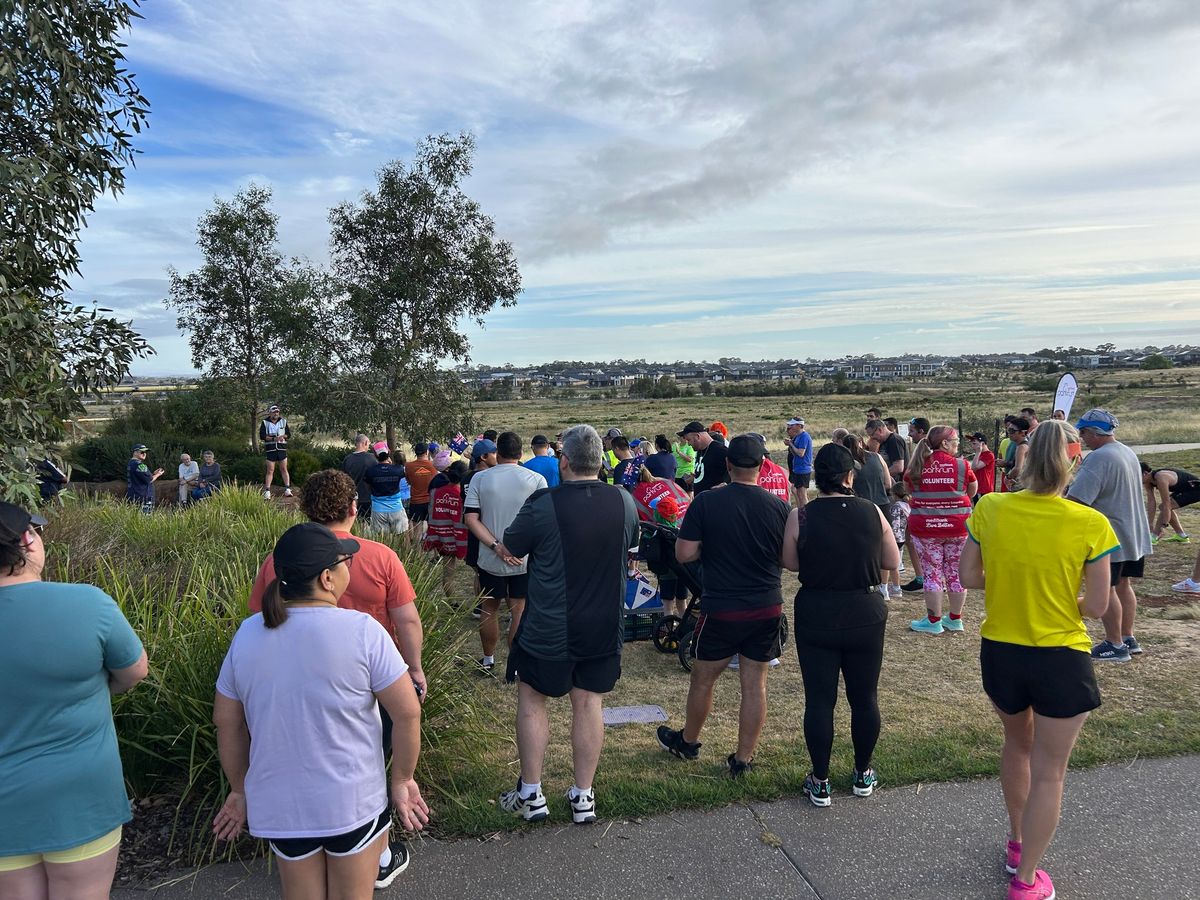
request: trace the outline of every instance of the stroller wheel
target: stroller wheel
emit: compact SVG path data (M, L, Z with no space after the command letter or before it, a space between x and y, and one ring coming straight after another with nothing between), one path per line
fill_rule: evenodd
M673 615L667 615L659 619L655 626L652 638L655 648L659 651L665 653L674 653L678 647L676 632L681 622L680 617Z
M676 652L680 663L684 670L689 672L691 671L694 658L692 651L692 642L694 634L694 628L690 628L677 636L678 647Z

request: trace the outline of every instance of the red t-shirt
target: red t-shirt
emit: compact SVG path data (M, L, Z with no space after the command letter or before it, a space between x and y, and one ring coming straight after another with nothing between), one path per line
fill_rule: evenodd
M426 504L430 502L429 483L438 473L436 468L430 460L418 459L405 464L405 475L411 489L411 495L410 502L416 504Z
M365 612L375 618L395 640L395 635L387 610L401 607L416 600L415 590L397 554L387 545L337 530L336 535L340 538L354 538L361 545L351 564L349 585L339 601L339 607ZM267 554L254 581L248 605L251 613L261 612L263 595L275 575L272 554Z
M977 481L968 460L952 456L940 450L935 450L926 461L918 484L913 484L906 473L905 480L912 494L908 534L920 538L962 538L967 536L966 523L973 506L966 492L966 486ZM935 494L943 496L931 497L923 495Z
M984 449L979 455L978 459L984 466L978 470L973 470L976 476L978 486L977 497L995 491L995 479L996 475L995 456L990 450Z
M785 469L768 458L764 458L757 480L758 485L786 503L790 502L788 473Z

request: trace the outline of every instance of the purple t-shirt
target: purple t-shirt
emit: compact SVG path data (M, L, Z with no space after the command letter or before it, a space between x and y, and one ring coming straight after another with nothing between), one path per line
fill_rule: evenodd
M373 617L359 611L328 607L289 608L287 621L275 629L267 629L260 613L245 620L235 635L220 672L216 690L243 705L251 737L250 761L245 783L249 832L263 838L323 837L347 833L379 817L387 803L381 721L374 693L386 689L405 673L408 668L385 629Z

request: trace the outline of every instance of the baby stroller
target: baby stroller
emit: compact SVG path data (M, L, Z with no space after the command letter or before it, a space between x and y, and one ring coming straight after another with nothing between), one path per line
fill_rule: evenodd
M701 595L701 579L699 563L680 564L674 556L678 530L663 524L640 522L639 556L646 562L651 572L660 578L671 577L678 579L688 592L689 598L682 616L670 615L661 617L655 625L652 640L657 650L664 653L676 653L684 670L691 671L693 658L691 650L693 632L697 622L696 608Z

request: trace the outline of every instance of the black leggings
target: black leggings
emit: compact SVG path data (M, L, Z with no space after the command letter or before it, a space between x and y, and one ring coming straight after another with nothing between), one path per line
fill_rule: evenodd
M851 710L851 733L857 771L868 769L881 727L877 690L881 667L886 622L846 628L831 629L803 614L798 604L795 629L797 651L805 689L804 734L815 778L827 779L834 732L834 711L837 701L839 671L844 678L846 694Z

